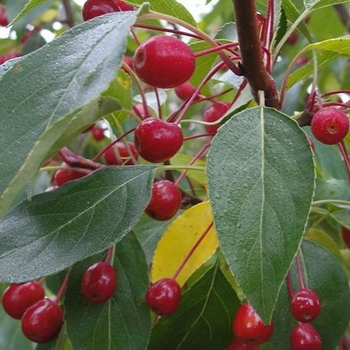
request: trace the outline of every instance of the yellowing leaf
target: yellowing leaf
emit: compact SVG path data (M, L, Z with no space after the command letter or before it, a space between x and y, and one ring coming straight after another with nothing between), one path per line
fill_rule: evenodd
M192 207L186 211L171 223L167 230L159 242L155 251L152 267L152 283L164 277L173 277L173 276L188 254L201 237L213 220L210 206L208 202L203 202ZM213 255L218 245L218 241L216 236L215 229L212 227L194 251L177 278L178 284L183 285L192 274Z

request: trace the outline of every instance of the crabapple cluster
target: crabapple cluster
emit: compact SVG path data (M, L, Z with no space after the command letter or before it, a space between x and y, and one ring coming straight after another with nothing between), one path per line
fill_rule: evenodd
M320 335L310 322L317 318L321 311L321 303L317 294L312 290L308 288L302 288L295 292L291 300L290 307L292 315L299 322L292 330L290 334L290 344L292 350L320 350L322 346L322 343Z
M4 292L2 296L2 305L6 313L10 316L21 321L21 328L24 335L33 342L40 343L46 343L56 337L60 330L63 323L63 318L64 314L62 309L57 302L47 298L45 298L45 291L41 284L35 281L30 281L22 284L11 284Z

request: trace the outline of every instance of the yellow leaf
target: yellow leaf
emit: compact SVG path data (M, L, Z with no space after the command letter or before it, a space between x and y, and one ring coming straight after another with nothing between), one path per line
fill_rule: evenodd
M201 237L213 220L210 206L208 202L203 202L192 207L185 212L171 223L159 242L155 251L152 266L152 283L162 278L167 277L171 278L175 273L188 254ZM179 284L183 285L192 274L213 255L218 245L218 241L216 236L215 229L212 227L205 236L198 246L194 251L176 279Z

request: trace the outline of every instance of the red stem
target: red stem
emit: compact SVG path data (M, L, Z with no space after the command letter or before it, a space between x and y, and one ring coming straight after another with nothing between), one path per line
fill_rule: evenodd
M343 140L337 144L339 148L345 163L348 175L349 180L350 182L350 163L348 153L344 142Z
M177 270L174 274L172 278L175 280L181 272L183 268L186 264L195 251L199 245L201 243L208 233L213 226L213 222L211 222L203 233L188 253L183 261Z
M54 303L59 303L59 302L63 295L65 291L68 281L71 268L69 268L62 283L54 301L56 302Z
M206 144L199 150L199 151L192 159L190 163L189 162L189 166L193 165L203 154L210 146L210 142ZM187 173L190 169L185 169L180 175L177 179L175 183L178 187L179 184L186 175Z
M300 261L299 253L298 253L295 258L296 264L298 275L300 286L301 289L304 289L305 287L302 271Z

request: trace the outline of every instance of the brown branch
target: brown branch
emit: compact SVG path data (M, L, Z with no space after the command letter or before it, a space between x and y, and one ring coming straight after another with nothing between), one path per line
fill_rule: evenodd
M254 99L258 102L258 91L264 91L265 99L265 105L279 109L278 95L275 82L266 69L263 60L263 54L260 40L256 13L255 0L233 0L237 30L242 59L242 66L243 72L251 88Z
M71 0L62 0L62 2L65 12L66 16L65 23L71 28L75 26L75 16L73 8L71 2Z
M349 33L350 31L350 16L348 8L346 4L336 4L338 5L334 5L334 7L337 13L339 18Z

